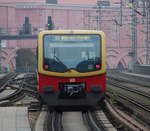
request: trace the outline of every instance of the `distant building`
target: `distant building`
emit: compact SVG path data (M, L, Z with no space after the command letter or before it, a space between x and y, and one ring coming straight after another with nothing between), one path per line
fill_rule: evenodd
M107 68L128 68L132 59L132 32L131 28L132 12L131 8L127 8L123 9L123 17L121 17L120 8L120 0L4 0L0 0L0 10L1 14L0 21L0 34L19 35L23 30L23 25L26 17L29 17L29 22L32 27L31 34L38 34L38 32L42 30L47 29L47 24L48 16L51 16L54 25L54 29L79 29L100 30L104 31L106 35L107 39ZM20 49L25 48L29 48L36 52L37 42L36 40L2 40L0 45L2 45L0 54L1 58L1 65L3 69L8 68L14 70L16 67L16 58L18 55L16 52ZM138 15L138 21L137 30L138 38L137 36L138 48L138 53L137 60L139 64L146 64L146 37L145 33L146 31L145 24L143 24L143 16ZM124 7L127 4L132 5L131 1L123 0ZM102 6L106 6L103 8L96 8L97 1ZM42 3L52 3L47 5ZM23 3L21 4L14 4L16 3ZM38 4L34 3L38 2ZM5 3L4 5L1 3Z

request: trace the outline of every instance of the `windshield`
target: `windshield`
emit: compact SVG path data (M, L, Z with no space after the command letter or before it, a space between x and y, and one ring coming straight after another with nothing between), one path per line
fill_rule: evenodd
M101 36L92 34L93 35L79 35L75 34L71 35L67 34L66 35L62 35L58 34L60 35L45 35L44 38L44 69L47 70L55 72L65 72L71 69L74 69L79 72L86 72L99 70L101 65L100 54L101 56L100 49L100 37Z

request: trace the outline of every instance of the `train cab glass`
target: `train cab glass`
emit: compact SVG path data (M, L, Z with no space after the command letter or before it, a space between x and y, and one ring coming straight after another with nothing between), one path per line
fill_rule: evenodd
M63 35L59 34L61 35L45 35L44 38L44 45L43 43L44 49L44 56L43 61L44 59L43 65L44 69L53 72L66 72L72 69L77 71L80 72L89 72L99 70L101 66L101 55L100 48L101 44L100 43L101 39L99 35Z

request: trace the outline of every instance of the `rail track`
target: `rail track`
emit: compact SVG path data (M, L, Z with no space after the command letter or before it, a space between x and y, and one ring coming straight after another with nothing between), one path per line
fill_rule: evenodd
M94 112L89 110L85 111L77 112L63 112L55 110L56 111L45 111L41 113L41 114L43 113L44 117L41 116L38 121L35 127L35 131L78 131L76 130L85 131L90 131L88 130L95 131L105 131L106 129L102 123L100 122L98 125L98 119L96 118L96 114L94 114ZM39 123L42 121L42 124ZM40 126L43 125L42 127ZM101 123L101 127L100 125Z
M150 113L150 103L149 98L150 100L150 94L147 93L140 90L133 89L124 85L119 83L119 82L115 80L116 81L112 80L109 80L107 81L108 85L112 85L110 86L112 87L108 88L109 92L113 93L114 91L117 95L117 96L121 97L121 98L126 100L137 106ZM131 91L132 93L132 94L130 93ZM113 88L112 86L113 84ZM120 90L121 89L123 90Z
M110 104L106 101L105 101L107 112L105 110L105 112L104 114L103 110L86 110L79 112L81 111L76 112L72 111L71 112L65 111L66 112L62 111L53 110L55 111L50 111L43 109L43 111L41 113L34 129L36 131L78 131L76 130L85 131L115 131L119 130L124 131L128 130L135 131L146 131L150 130L135 120L131 117L115 107ZM112 126L107 117L112 117L111 118L117 123L117 125L115 129L114 126ZM105 113L108 115L107 116L106 118Z
M48 122L47 125L48 125L47 128L48 128L47 131L63 131L63 130L67 131L71 130L73 131L78 130L85 131L89 130L94 131L100 131L102 130L98 127L93 118L90 111L82 112L59 112L56 111L49 113L49 115L48 119L50 119L46 121Z
M134 114L136 119L143 122L146 126L150 124L150 105L150 88L145 88L142 86L141 88L136 82L136 85L135 85L132 83L131 85L130 82L121 80L114 76L112 77L109 76L107 80L108 88L108 93L116 97L114 98L116 102L117 102L120 107L121 104L121 106L129 111L129 114Z
M120 129L117 130L124 130L122 128L127 128L126 129L126 130L141 131L146 131L150 130L146 127L142 125L142 124L135 120L130 116L120 110L114 106L113 106L106 101L105 102L106 106L109 113L109 115L108 113L109 117L113 117L110 119L112 119L116 122L117 120L117 125L118 125L122 124L120 125L124 126Z
M43 127L35 126L35 131L74 131L78 130L85 131L89 130L94 131L116 131L116 129L112 126L110 126L110 122L108 125L108 120L106 123L106 118L103 117L104 114L102 110L100 111L98 110L96 111L92 109L88 110L85 110L81 112L69 112L57 110L44 111L45 117L42 118L43 123ZM8 87L14 90L13 91L13 92L8 95L4 97L0 97L0 105L10 105L16 101L18 101L24 97L26 95L30 95L33 97L38 98L36 90L37 81L36 80L36 76L33 74L27 74L22 77L17 77L15 76L11 78L12 77L6 79L9 80L1 86L3 90L2 91L1 93L7 89ZM129 129L134 130L141 130L148 131L148 130L138 123L138 124L132 120L127 117L127 119L123 114L123 117L121 112L116 109L114 110L118 113L115 113L122 117L121 119L121 123L127 126ZM32 106L35 106L33 110L31 106L31 110L29 108L29 111L36 111L39 103L33 103ZM105 102L107 106L107 109L111 107ZM123 99L123 94L119 96ZM133 104L133 100L129 100L132 102ZM131 91L135 93L137 92L133 91ZM144 97L148 97L143 95L142 95ZM124 86L122 89L125 88ZM137 93L140 94L142 93ZM114 111L109 111L112 112ZM42 124L37 124L40 125Z
M1 78L0 79L0 92L4 91L8 83L18 75L15 73L9 73L5 75Z
M136 76L132 75L130 75L122 72L116 71L118 72L107 72L107 78L109 79L118 80L116 81L124 82L125 84L125 82L139 86L145 88L149 88L150 86L149 87L150 83L150 78L146 78L138 76L134 75Z
M150 112L149 107L148 107L145 105L143 105L137 101L135 101L135 99L130 98L122 94L117 93L113 101L114 105L121 109L125 112L126 112L136 119L138 121L150 129ZM112 99L111 97L110 99Z
M18 74L18 77L17 74L11 73L11 75L7 75L10 77L5 77L4 81L2 81L3 85L2 83L1 89L3 89L0 95L3 97L0 97L0 106L12 105L14 103L22 99L26 96L27 96L27 95L38 99L38 96L36 90L36 85L31 85L27 83L29 80L29 78L31 82L31 76L30 78L28 74L26 75L21 75L21 78ZM33 80L34 79L35 81L35 78L32 77L32 82ZM31 88L29 90L29 87L33 87Z
M47 121L44 122L46 122L45 125L46 123L45 131L62 131L62 120L61 122L62 117L62 113L61 112L53 111L49 111L47 117Z
M97 117L96 116L95 112L91 111L86 111L88 112L85 112L81 115L83 115L83 120L84 118L85 123L87 123L88 128L92 131L105 131L106 129L106 128L101 120L98 121Z
M115 90L111 88L111 90L109 87L108 91L111 93L115 93L117 96L118 97L119 97L133 104L147 112L150 113L150 105L149 96L145 95L144 93L138 92L138 93L135 91L131 90L127 88L127 89L123 87L121 87L121 89L126 90L124 91L134 92L131 94L130 92L130 94L127 92L125 92L119 89L115 89ZM113 88L120 88L120 87L121 86L116 86ZM142 99L139 98L142 96ZM144 99L143 97L144 95Z
M131 92L133 92L137 94L141 95L147 98L150 98L150 93L144 92L146 91L138 90L136 89L131 87L130 89L129 87L122 84L121 84L119 80L115 79L113 79L109 78L107 81L108 84L114 85L121 88L125 90L127 90ZM141 88L142 88L142 87L141 86Z
M104 114L100 119L100 115L102 115L102 110L100 114L99 111L94 111L90 109L88 110L76 111L78 112L72 111L62 111L58 110L50 111L45 111L45 109L44 108L40 115L36 125L35 127L35 131L78 131L76 130L85 131L116 131L114 127L108 122L110 121L106 121L107 118L105 117L104 119ZM105 126L108 125L109 123L109 126Z

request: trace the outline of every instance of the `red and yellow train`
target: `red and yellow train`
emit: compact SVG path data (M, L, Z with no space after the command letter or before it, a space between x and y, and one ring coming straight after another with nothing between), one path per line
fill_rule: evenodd
M104 100L106 91L106 51L105 36L102 31L86 30L46 30L48 31L43 31L39 33L38 40L38 92L40 93L42 100L46 103L51 106L92 106L96 105Z

